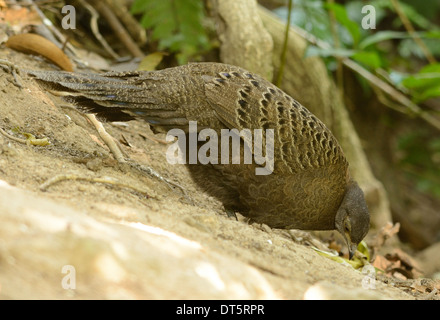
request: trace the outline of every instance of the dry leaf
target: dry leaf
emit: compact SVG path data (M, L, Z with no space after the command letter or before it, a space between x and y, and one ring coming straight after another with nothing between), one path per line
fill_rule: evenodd
M405 280L408 279L413 279L417 278L421 276L421 272L417 264L414 259L400 249L395 249L393 252L389 253L384 256L380 255L376 256L373 266L384 271L386 275L397 277Z
M151 71L155 70L158 65L159 65L163 58L167 53L161 52L155 52L148 55L143 58L139 65L138 70L143 71Z
M25 33L26 34L21 34L10 37L6 43L6 46L15 50L22 52L31 54L40 55L44 57L52 62L58 66L63 70L72 72L73 68L72 64L70 60L64 53L61 49L60 49L53 43L47 39L37 34Z
M0 6L2 9L0 12L0 21L10 26L15 30L20 30L24 27L31 24L41 24L41 20L37 13L28 9L23 7L19 7L7 8L6 4L0 0Z

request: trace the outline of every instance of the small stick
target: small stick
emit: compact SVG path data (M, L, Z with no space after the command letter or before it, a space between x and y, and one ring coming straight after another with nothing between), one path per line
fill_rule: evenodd
M133 190L150 198L150 197L146 191L135 186L122 183L114 179L109 177L95 178L82 176L78 176L73 174L60 174L48 180L44 183L39 186L40 191L45 191L52 185L62 181L70 180L77 181L85 181L97 183L108 184L116 186Z
M51 144L50 143L47 138L40 139L34 138L36 137L31 134L24 134L28 136L28 138L27 139L23 139L15 137L9 134L1 128L0 129L0 133L4 135L6 137L12 140L23 144L39 146L45 146L49 144Z
M84 114L84 115L93 125L96 129L100 137L101 137L112 153L117 161L120 163L125 163L126 161L124 156L120 148L112 136L109 134L107 132L100 121L95 118L97 117L93 114Z
M4 59L0 59L0 66L8 72L12 74L14 79L14 85L15 85L21 89L23 86L19 80L17 76L18 75L20 74L20 70L16 65L9 61Z

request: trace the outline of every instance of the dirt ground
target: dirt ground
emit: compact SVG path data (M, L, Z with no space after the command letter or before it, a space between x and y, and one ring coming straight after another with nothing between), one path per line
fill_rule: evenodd
M181 185L188 195L156 178L144 175L132 168L119 166L90 123L80 114L58 98L42 91L34 81L26 76L20 77L23 89L14 85L12 75L0 70L0 127L14 137L25 139L22 133L30 133L39 138L46 138L51 142L47 147L21 143L0 134L0 299L297 299L322 297L349 299L414 299L411 287L404 288L392 279L386 283L369 277L364 273L324 257L308 246L294 241L287 231L274 229L227 217L221 203L203 193L191 179L184 165L169 165L165 158L166 144L153 140L165 137L152 134L147 125L140 121L132 121L124 125L104 124L109 133L120 141L124 152L135 162L151 167L164 177ZM0 49L0 57L27 69L46 69L51 68L39 59L6 49ZM112 179L145 192L137 192L125 187L80 180L59 181L41 192L40 185L59 174L80 177Z

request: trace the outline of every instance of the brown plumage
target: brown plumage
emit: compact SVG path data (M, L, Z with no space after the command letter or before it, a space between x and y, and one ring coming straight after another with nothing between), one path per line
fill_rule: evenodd
M195 181L200 183L206 190L221 200L227 208L236 209L257 222L278 228L294 228L320 230L336 229L345 237L351 254L369 230L369 215L362 191L350 177L347 161L339 144L328 128L302 105L268 81L239 67L217 63L196 63L183 66L150 72L105 73L100 75L60 72L30 71L45 87L62 93L67 99L72 100L85 111L94 113L109 120L128 120L136 117L146 119L155 130L165 132L173 128L181 128L187 131L189 121L197 121L198 129L209 128L216 130L219 134L222 129L274 129L274 169L271 175L255 175L256 164L225 164L189 165ZM240 151L243 156L243 144Z

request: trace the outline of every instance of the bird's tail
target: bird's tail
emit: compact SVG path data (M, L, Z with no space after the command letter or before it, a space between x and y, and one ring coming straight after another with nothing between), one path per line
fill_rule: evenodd
M179 96L169 90L162 84L168 75L158 72L132 72L95 74L89 73L76 73L56 71L25 71L34 78L46 89L56 95L61 96L66 100L75 104L77 108L84 112L96 114L99 118L111 121L125 121L140 117L144 118L152 124L176 126L188 123L179 108L180 102L174 97Z

